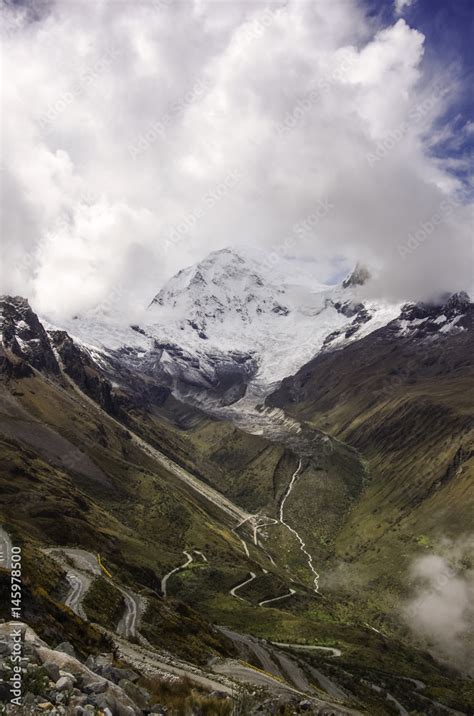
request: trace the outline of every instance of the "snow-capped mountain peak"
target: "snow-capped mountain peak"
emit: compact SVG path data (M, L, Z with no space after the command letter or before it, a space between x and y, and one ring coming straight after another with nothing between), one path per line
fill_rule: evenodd
M78 317L59 327L43 321L45 332L24 299L5 297L0 306L0 332L3 336L4 354L10 363L27 360L34 365L38 352L50 358L51 370L58 369L51 341L57 338L59 328L64 329L89 359L101 365L119 384L121 371L141 372L184 398L196 399L203 405L213 401L228 405L245 395L252 400L268 393L284 378L293 374L319 353L337 350L389 324L392 335L430 340L446 333L466 330L464 315L472 305L466 293L444 297L441 305L421 304L398 305L364 299L365 285L370 279L369 271L359 264L341 284L326 287L312 280L311 268L292 259L291 265L268 266L265 261L246 252L224 249L210 254L203 260L181 271L168 281L152 301L140 325L128 326L117 315L95 312Z
M361 287L369 278L369 272L359 264L342 285L322 286L315 281L314 288L306 281L299 285L293 276L287 283L274 280L275 272L249 255L228 248L210 253L203 261L181 271L162 288L149 306L147 332L157 337L163 335L192 354L217 354L235 350L254 356L258 363L257 382L266 385L273 384L294 371L324 347L335 347L345 340L354 339L376 329L398 315L399 307L362 302L360 294Z
M150 304L149 310L151 321L163 324L165 320L180 323L182 328L189 326L204 340L214 337L219 337L239 326L251 325L256 321L260 322L270 314L274 316L288 315L290 309L281 298L286 293L284 289L271 283L259 271L257 266L250 260L229 249L225 249L212 253L202 262L181 271L164 286Z

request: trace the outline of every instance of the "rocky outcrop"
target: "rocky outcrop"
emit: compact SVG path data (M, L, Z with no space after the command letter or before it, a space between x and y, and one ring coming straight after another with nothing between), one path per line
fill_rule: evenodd
M98 367L90 357L88 353L74 342L67 332L58 330L48 332L51 340L61 360L65 371L74 382L88 395L105 409L109 414L117 414L118 407L114 399L111 382L102 375Z
M323 345L323 349L331 348L332 343L337 339L343 338L348 339L355 335L364 324L371 320L372 317L365 307L361 304L351 304L350 302L342 305L338 304L334 304L334 307L341 313L347 316L354 317L350 324L342 329L330 333L325 339Z
M400 319L408 321L421 320L435 320L442 316L447 320L451 320L466 313L472 306L469 296L464 290L444 297L442 301L434 303L428 303L422 302L405 304L401 310Z
M111 714L118 716L140 716L144 711L128 693L139 695L141 705L151 700L145 689L138 688L134 691L129 685L140 676L131 670L113 668L113 655L107 655L98 661L91 657L85 665L73 655L73 648L65 649L63 644L55 649L50 648L26 623L10 622L0 625L0 653L2 660L0 687L0 700L7 704L5 713L27 716L44 712L56 716L83 716L96 713ZM17 682L22 684L18 696L15 687L14 673L21 675ZM103 668L104 663L111 667L101 675L98 663Z
M22 377L30 375L33 368L55 374L59 373L59 367L52 348L46 331L26 299L19 297L1 296L0 301L0 333L1 337L0 352L0 372L13 377Z
M353 271L343 282L343 288L347 288L365 284L369 279L371 275L368 269L364 265L357 263Z
M14 716L34 716L43 713L53 716L145 716L153 714L164 716L179 712L191 716L201 716L205 714L244 713L249 716L269 716L280 712L313 715L328 713L341 716L360 713L310 696L305 698L291 687L283 686L285 680L265 680L266 687L250 695L244 690L240 696L238 686L232 696L229 689L204 693L207 689L197 689L171 671L157 670L143 662L140 672L123 664L118 665L114 653L90 655L83 664L77 657L71 644L64 642L54 649L47 645L25 622L0 623L0 712ZM153 674L171 695L170 706L160 703L151 682L144 680L144 674ZM141 683L146 683L150 689L145 688ZM209 684L217 682L208 679Z
M139 368L141 372L153 380L160 388L164 398L163 390L167 390L168 395L173 391L176 396L188 396L197 400L210 398L221 406L230 405L245 395L249 382L258 370L258 363L254 356L249 353L238 351L230 351L223 353L210 351L204 355L194 354L171 342L161 343L156 340L154 348L145 358L141 358Z

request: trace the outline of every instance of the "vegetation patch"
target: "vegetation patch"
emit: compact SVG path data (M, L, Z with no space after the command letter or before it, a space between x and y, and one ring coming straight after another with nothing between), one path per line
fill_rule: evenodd
M117 588L112 585L110 581L101 576L94 579L83 601L83 606L86 614L89 620L102 625L111 630L115 630L124 613L125 607L125 601L123 595Z

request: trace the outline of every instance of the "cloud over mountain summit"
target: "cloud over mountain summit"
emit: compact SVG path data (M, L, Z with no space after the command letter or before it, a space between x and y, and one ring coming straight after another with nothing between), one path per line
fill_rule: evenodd
M101 304L113 290L127 316L146 304L170 275L214 250L230 245L256 245L273 256L306 256L314 262L315 280L323 280L361 260L374 269L373 291L389 299L429 297L438 292L470 288L469 249L469 209L449 156L442 159L434 154L439 119L455 94L462 90L455 68L427 67L423 60L425 37L396 15L384 26L366 15L363 2L314 3L305 1L216 3L207 1L87 2L4 3L2 9L5 60L3 197L5 202L2 290L30 296L38 310L53 315L68 315Z

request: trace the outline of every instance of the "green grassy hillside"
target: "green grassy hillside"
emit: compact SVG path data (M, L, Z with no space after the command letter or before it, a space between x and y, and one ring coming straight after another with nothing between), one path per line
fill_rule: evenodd
M419 393L400 390L399 397L375 404L366 394L351 401L349 380L342 398L336 373L325 385L333 391L320 411L308 377L300 404L289 403L289 409L310 424L333 435L329 448L304 457L296 485L285 508L285 518L299 529L321 575L322 595L314 594L307 560L295 536L281 524L269 524L260 531L256 545L249 524L239 527L220 506L195 490L133 438L132 431L246 510L274 519L299 460L289 446L246 434L226 422L218 422L164 394L158 404L129 406L122 423L74 389L63 376L32 371L23 376L4 375L0 387L0 523L23 550L26 615L40 634L54 643L69 638L82 654L104 650L106 637L92 624L86 624L63 604L67 588L64 569L43 551L49 547L81 548L100 556L114 582L148 599L140 630L151 643L201 665L214 655L236 655L233 645L212 625L219 624L275 641L317 644L340 648L343 653L337 667L320 656L318 666L353 682L354 703L365 713L392 714L383 696L379 698L361 681L396 683L402 676L424 679L428 689L441 688L443 699L466 709L469 701L468 685L401 637L394 622L386 621L383 636L374 632L365 622L378 624L381 612L389 613L406 561L431 539L428 520L430 505L455 486L452 508L458 510L457 484L465 478L464 407L444 384L445 403L436 397L439 412L424 408ZM84 604L88 618L112 629L124 604L120 592L100 577L93 584ZM438 491L425 477L417 490L429 493L409 512L406 495L413 472L395 477L399 469L416 471L417 446L428 453L445 476ZM408 410L417 408L428 424L411 444L412 456L401 448ZM350 587L330 585L327 576L342 564L358 572ZM163 576L186 561L183 550L193 555L193 563L168 579L166 599L160 593ZM289 592L295 590L291 598L261 608L258 603ZM230 592L253 572L257 576L234 597ZM8 595L8 574L0 572L0 591ZM390 467L391 488L384 476ZM1 617L8 618L4 599ZM448 435L458 436L453 447Z
M325 431L358 450L366 466L368 478L364 489L354 502L346 520L333 529L331 538L335 548L328 561L327 585L363 601L369 594L368 612L393 615L406 591L408 567L416 556L435 550L444 539L462 539L471 532L474 503L473 477L474 467L472 404L473 390L472 329L421 341L393 336L388 327L339 351L320 355L283 384L267 402L282 407L297 418Z

